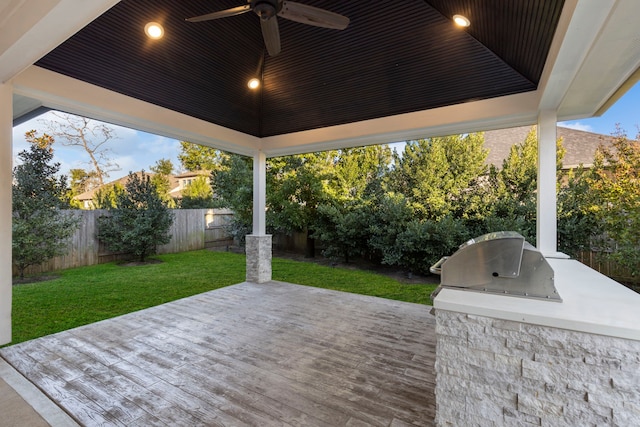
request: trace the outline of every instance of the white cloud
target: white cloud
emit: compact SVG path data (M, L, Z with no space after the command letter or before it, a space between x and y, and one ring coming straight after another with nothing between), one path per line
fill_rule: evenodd
M559 126L576 130L590 132L594 132L593 126L579 122L575 121L577 122L562 122L558 123Z

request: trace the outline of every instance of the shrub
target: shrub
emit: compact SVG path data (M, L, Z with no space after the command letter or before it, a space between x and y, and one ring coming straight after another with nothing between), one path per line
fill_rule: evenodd
M315 227L315 232L313 237L322 241L324 246L323 255L332 259L343 258L347 264L352 258L363 255L367 249L367 243L369 239L369 229L368 231L369 218L368 213L364 205L348 205L344 207L338 207L334 205L320 205L318 208L318 216Z
M455 251L459 245L470 237L461 221L449 216L437 221L430 220L420 221L414 220L407 224L405 230L398 235L395 246L392 248L394 263L412 272L428 274L430 266L439 260L442 256L449 255Z
M28 151L24 150L17 155L24 162L13 169L14 182L12 186L13 209L12 228L12 258L18 270L20 278L24 277L25 270L28 266L40 264L56 256L66 253L69 239L78 227L78 220L74 215L61 212L59 208L68 207L64 200L68 190L65 176L57 178L56 175L60 168L60 163L50 164L54 153L46 146L40 146L34 143Z
M102 216L98 219L99 223L98 238L105 243L111 251L129 253L137 257L140 262L144 262L148 256L156 253L158 245L167 244L172 236L168 233L173 221L173 215L166 205L160 198L149 177L143 173L137 174L130 173L124 192L117 194L116 207L108 209L110 216Z

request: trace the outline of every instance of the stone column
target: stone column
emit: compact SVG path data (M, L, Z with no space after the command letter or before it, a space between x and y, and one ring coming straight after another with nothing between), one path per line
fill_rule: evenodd
M272 277L271 261L272 259L272 236L266 234L266 157L264 153L260 151L254 155L253 170L253 234L246 236L246 280L250 282L259 283L264 283L270 281Z
M246 279L248 282L263 283L271 281L272 277L272 270L271 266L272 254L272 235L246 235Z
M640 426L640 295L574 260L554 258L548 260L555 274L554 282L563 301L559 302L446 288L442 289L434 300L436 344L436 426L580 426L593 425Z
M12 278L12 234L11 230L12 218L12 197L11 193L12 171L12 125L13 121L12 100L12 84L0 84L0 345L11 342Z

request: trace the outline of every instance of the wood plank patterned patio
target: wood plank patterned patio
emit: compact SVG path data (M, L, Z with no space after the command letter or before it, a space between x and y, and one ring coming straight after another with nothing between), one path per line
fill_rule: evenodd
M2 349L0 355L83 425L146 426L164 425L179 426L301 425L308 426L383 426L432 425L435 414L434 375L435 345L434 318L428 313L431 307L278 282L260 284L242 283Z

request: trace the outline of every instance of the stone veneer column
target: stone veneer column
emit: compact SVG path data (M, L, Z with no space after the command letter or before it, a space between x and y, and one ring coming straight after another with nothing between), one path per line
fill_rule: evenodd
M272 270L271 266L272 256L272 235L246 235L246 282L263 283L271 281L272 277Z
M640 341L611 337L436 309L436 333L437 339L436 362L436 384L437 426L481 425L486 426L578 426L597 425L640 426Z
M640 426L640 295L574 260L562 259L547 259L555 274L555 283L563 302L554 302L443 288L434 299L436 321L436 424L440 426Z

